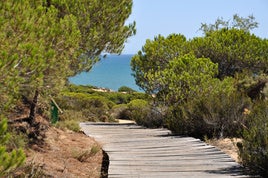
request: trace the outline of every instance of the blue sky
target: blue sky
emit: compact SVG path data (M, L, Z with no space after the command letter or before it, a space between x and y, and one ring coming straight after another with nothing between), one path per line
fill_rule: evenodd
M136 21L137 34L133 37L129 38L125 45L125 48L122 54L136 54L142 47L145 43L146 39L152 39L159 34L166 36L172 33L180 33L184 35L189 39L198 36L202 36L202 32L198 31L200 27L201 23L214 23L217 18L221 17L225 20L232 19L233 14L238 14L239 16L246 17L249 15L253 15L259 23L259 27L251 32L263 38L268 38L268 0L133 0L133 5L132 14L126 23Z

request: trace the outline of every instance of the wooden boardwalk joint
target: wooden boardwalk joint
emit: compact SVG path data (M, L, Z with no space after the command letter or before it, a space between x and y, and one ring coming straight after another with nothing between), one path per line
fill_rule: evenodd
M146 129L133 124L93 123L90 122L86 123L81 123L80 126L85 134L94 138L103 145L103 150L108 154L110 163L109 162L108 178L161 178L194 177L248 177L242 173L243 170L241 166L220 150L197 139L190 137L171 136L171 131L164 129Z

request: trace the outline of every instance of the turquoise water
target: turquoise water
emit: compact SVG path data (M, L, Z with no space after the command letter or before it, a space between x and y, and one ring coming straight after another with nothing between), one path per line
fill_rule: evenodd
M108 88L112 90L116 91L122 86L126 86L131 88L137 91L141 91L137 85L135 84L135 80L133 76L131 75L132 71L131 72L130 62L133 55L107 55L107 57L103 59L99 62L95 64L91 70L92 71L86 72L82 72L82 73L70 78L69 81L74 84L79 85L91 85L104 88Z

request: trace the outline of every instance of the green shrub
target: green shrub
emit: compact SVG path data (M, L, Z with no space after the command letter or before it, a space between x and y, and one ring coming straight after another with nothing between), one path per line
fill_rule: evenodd
M184 110L180 107L178 107L172 106L174 107L169 107L167 112L166 115L165 123L166 127L174 133L176 134L185 135L191 135L189 132L191 133L192 130L190 126L194 124L191 124L191 120L184 116L183 111Z
M161 109L160 109L156 107L151 106L147 108L145 113L146 113L145 117L142 122L142 125L146 126L144 127L155 128L162 127L164 123L165 114L162 113Z
M68 129L73 131L75 132L79 132L80 130L79 122L74 120L63 120L65 121L60 121L55 124L56 127L65 130L63 129Z
M118 92L122 92L131 93L136 92L136 91L129 87L125 86L121 86L118 90Z
M131 100L140 99L148 101L151 99L151 96L147 94L140 92L135 92L131 94L129 94L130 96L130 102Z
M7 143L10 138L9 134L7 132L7 120L5 119L1 119L0 122L0 177L7 175L9 172L20 166L24 163L25 157L25 155L22 149L13 149L11 152L7 151L6 146Z
M68 88L68 91L76 93L87 93L89 94L94 93L94 90L91 90L95 88L95 87L89 85L85 86L83 85L79 85L69 84L67 90Z
M114 105L114 103L103 96L94 95L83 93L79 93L65 92L62 96L57 99L59 105L64 109L71 109L78 110L82 108L99 107L104 107L105 109L112 108Z
M60 116L60 121L70 120L81 121L85 121L88 119L83 115L82 111L70 110L64 110L62 114Z
M189 135L190 136L197 137L202 139L205 135L209 137L236 137L241 136L241 128L245 121L244 109L250 109L251 105L251 101L249 97L244 96L240 93L236 91L231 80L225 80L223 81L217 81L209 87L213 87L213 90L209 90L203 93L197 93L195 97L188 100L180 105L169 106L166 122L167 127L171 130L177 134Z
M106 97L111 101L114 103L119 104L128 104L126 103L130 102L131 98L131 95L126 93L112 92L114 93L106 93Z
M69 120L71 119L83 121L83 120L92 121L97 121L104 117L108 115L110 110L115 104L111 101L107 99L103 96L90 95L90 94L83 93L79 93L65 92L64 95L57 100L59 105L64 111L63 115L60 117L64 120L68 119Z
M22 149L26 148L27 144L29 140L28 141L28 136L26 134L14 131L10 131L9 134L10 132L10 138L7 143L7 149L10 150L22 148Z
M33 160L29 163L27 163L24 165L15 170L15 172L13 172L8 176L11 177L32 178L38 178L43 177L41 178L48 177L52 177L45 173L43 169L43 165L39 164L36 164Z
M148 101L140 99L134 99L136 100L132 100L132 101L128 103L128 107L131 109L137 109L147 107L149 106Z
M131 93L109 92L103 92L95 91L89 86L80 86L70 85L68 90L64 91L61 96L56 99L59 106L65 111L60 117L61 120L76 120L85 121L83 120L90 121L111 121L114 119L130 119L130 111L128 106L120 107L123 106L122 104L127 104L133 100L138 99L146 99L149 97L145 93L141 93L135 92ZM117 108L113 106L120 105L122 105Z
M243 142L241 147L240 148L240 156L242 160L243 165L249 168L254 171L254 173L260 174L264 177L268 177L268 101L257 104L254 108L250 113L248 118L247 119L247 123L243 133Z
M141 125L145 125L147 122L147 115L149 108L148 102L144 100L138 99L134 100L132 100L129 104L128 102L128 106L130 113L130 119L135 121L137 124Z
M126 104L133 100L138 99L148 100L149 96L147 94L143 93L136 92L130 93L110 92L112 93L107 92L109 93L105 93L105 97L107 98L114 103L119 104Z
M147 100L137 99L136 100L132 100L128 105L129 110L130 112L130 116L131 120L134 120L138 125L142 125L146 127L152 128L156 128L162 126L163 124L163 115L159 112L158 108L150 106Z
M117 119L123 119L130 120L131 118L131 113L127 105L128 104L118 104L120 105L115 105L112 110L111 117Z
M201 99L196 103L193 104L194 109L190 116L197 120L201 120L194 124L197 128L198 134L216 137L241 137L242 126L245 122L245 118L244 111L245 109L249 109L251 107L251 103L250 98L246 97L241 94L237 92L234 92L230 94L220 93L216 95L211 95Z
M95 155L100 151L101 151L101 149L100 145L93 145L90 150L73 150L72 154L74 158L81 162L84 162L89 158Z

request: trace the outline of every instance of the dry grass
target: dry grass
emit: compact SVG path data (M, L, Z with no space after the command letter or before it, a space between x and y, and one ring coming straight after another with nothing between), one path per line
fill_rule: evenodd
M238 142L242 142L242 139L236 138L227 138L223 139L212 139L206 140L207 143L216 147L223 151L223 152L227 154L233 159L237 162L239 163L242 161L240 161L238 152L239 152L237 145Z
M94 145L90 148L92 149L78 150L74 150L72 154L74 158L80 161L80 162L84 162L86 161L93 156L95 156L99 151L100 153L101 149L100 145L96 144L97 145Z

